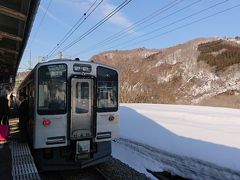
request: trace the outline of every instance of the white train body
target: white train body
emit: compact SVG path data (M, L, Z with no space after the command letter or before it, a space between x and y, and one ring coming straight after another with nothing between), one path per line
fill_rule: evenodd
M76 165L82 167L93 165L107 160L111 153L111 140L115 139L118 135L118 127L119 115L118 111L119 101L119 82L118 71L111 67L104 65L90 62L71 60L53 60L48 62L42 63L37 65L19 87L19 92L23 91L28 95L29 109L28 134L30 143L33 149L38 162L43 167L56 167L59 165Z

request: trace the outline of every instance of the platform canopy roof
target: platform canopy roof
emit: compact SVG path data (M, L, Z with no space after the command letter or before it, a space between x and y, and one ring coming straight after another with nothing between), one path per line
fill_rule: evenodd
M14 86L15 79L18 67L26 45L33 23L40 1L41 0L0 0L0 88L4 85Z

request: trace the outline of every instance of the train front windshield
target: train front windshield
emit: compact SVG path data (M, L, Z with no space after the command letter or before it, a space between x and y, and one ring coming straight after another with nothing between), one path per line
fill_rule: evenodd
M66 96L67 82L66 84L67 76L67 66L63 64L59 64L57 65L53 65L43 66L39 68L38 77L38 90L39 88L38 97L38 113L41 114L62 114L66 113Z

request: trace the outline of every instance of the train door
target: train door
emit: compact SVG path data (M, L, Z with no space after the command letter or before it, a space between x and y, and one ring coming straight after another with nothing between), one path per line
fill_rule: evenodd
M92 79L88 79L72 78L71 83L72 84L71 89L71 113L70 134L70 139L75 140L88 139L92 138L93 134L93 81Z

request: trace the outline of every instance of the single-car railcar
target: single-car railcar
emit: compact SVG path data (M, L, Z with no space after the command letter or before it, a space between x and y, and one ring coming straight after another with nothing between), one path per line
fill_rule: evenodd
M18 88L18 92L26 92L29 108L28 115L29 119L27 123L28 129L28 140L33 152L36 164L42 169L45 170L64 168L81 168L94 165L105 161L111 156L111 141L117 137L118 133L118 127L119 115L118 111L119 105L119 80L118 71L114 68L105 65L92 62L73 60L58 60L58 59L38 64L28 75Z

